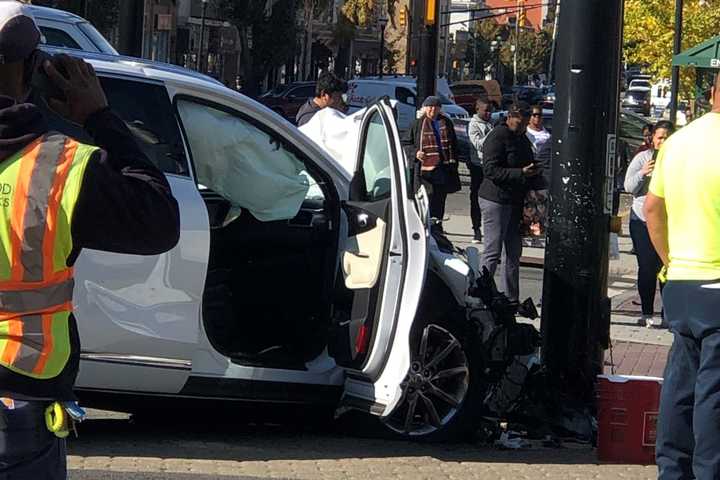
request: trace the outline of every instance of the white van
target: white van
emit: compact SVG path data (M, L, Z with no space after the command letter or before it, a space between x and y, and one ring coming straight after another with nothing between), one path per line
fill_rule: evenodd
M414 120L419 107L417 97L416 79L412 77L389 77L381 79L375 77L371 78L355 79L348 82L347 102L351 113L373 104L385 96L397 101L397 120L398 128L402 135L409 131ZM447 82L438 78L436 90L443 104L442 111L452 119L466 119L470 116L467 111L453 102Z

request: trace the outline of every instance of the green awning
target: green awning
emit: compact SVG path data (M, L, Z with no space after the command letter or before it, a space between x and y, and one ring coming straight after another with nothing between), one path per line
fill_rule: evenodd
M699 68L715 68L720 69L720 35L719 35L685 51L673 57L672 66L693 66Z

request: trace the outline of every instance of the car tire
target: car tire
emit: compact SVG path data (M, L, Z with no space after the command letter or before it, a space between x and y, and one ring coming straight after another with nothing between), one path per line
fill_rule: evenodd
M403 383L403 397L393 412L381 422L394 438L424 442L464 441L477 430L482 418L484 397L488 389L488 384L484 375L483 360L479 352L479 342L472 323L467 320L464 308L458 306L454 299L443 298L442 289L430 288L441 295L431 295L437 302L431 307L432 302L422 302L410 340L411 350L411 367ZM441 280L430 278L429 285L437 284ZM435 364L432 362L444 354L445 358ZM436 414L432 413L429 403L434 406ZM414 414L408 412L414 406ZM445 309L437 306L445 304Z

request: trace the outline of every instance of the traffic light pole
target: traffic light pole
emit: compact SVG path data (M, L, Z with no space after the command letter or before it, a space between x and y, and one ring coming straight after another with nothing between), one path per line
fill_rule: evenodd
M679 90L680 70L680 66L673 66L671 73L671 87L670 110L670 121L674 123L677 121L678 97ZM675 24L674 33L673 56L678 55L681 51L683 12L684 0L675 0Z
M417 97L416 101L418 108L427 97L435 94L437 61L438 39L438 24L439 6L437 0L425 0L425 7L424 22L421 23L419 37L419 53L417 61Z
M558 392L562 398L587 406L595 405L594 387L596 375L602 372L604 349L609 348L610 302L607 296L609 258L609 226L612 207L619 95L620 56L622 41L623 0L563 0L563 12L559 19L556 83L557 98L553 122L551 198L545 257L541 326L542 342L542 361L547 371L550 391Z

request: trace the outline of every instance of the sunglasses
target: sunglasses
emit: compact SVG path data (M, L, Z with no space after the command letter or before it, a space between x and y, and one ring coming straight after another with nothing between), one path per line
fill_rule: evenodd
M540 113L532 113L531 116L534 117L539 117L543 115Z

